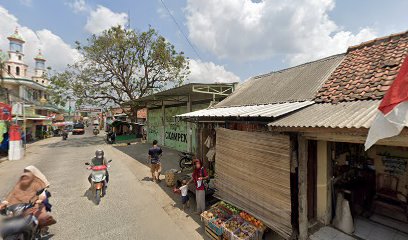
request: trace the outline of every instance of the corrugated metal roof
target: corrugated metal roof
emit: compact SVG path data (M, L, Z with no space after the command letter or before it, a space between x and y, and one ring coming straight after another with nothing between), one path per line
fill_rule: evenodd
M245 106L233 107L211 108L188 113L176 116L182 118L208 117L271 117L275 118L310 105L314 103L313 101L306 101L302 102L293 102L273 104L259 105Z
M380 103L379 99L374 101L364 101L344 102L336 104L326 103L316 104L284 117L267 125L273 127L314 127L337 128L369 128L377 112L377 109Z
M267 104L312 100L325 81L340 63L344 57L344 53L326 58L317 61L311 62L290 68L251 78L239 86L234 93L215 106L219 107Z

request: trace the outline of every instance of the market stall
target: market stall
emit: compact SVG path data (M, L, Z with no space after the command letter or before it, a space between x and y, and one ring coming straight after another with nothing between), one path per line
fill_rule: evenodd
M212 239L238 240L242 239L249 240L261 240L266 228L264 223L246 212L228 203L222 201L217 203L212 206L206 211L201 214L201 220L204 222L206 234Z

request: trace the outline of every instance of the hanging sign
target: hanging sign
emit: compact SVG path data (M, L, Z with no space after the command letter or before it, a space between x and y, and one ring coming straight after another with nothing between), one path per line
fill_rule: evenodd
M14 103L16 104L13 104L12 110L12 114L19 116L23 115L23 104L19 103Z
M11 115L12 109L13 108L9 105L2 102L0 102L0 120L5 120L10 121L12 118L12 113Z

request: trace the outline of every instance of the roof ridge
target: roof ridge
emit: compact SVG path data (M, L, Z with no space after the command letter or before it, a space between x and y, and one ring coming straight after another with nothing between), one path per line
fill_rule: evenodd
M347 52L347 53L354 50L362 48L366 46L370 46L384 41L389 40L393 38L400 37L408 34L408 30L401 32L392 34L385 36L380 37L367 41L361 43L356 45L350 46L348 47Z
M256 79L264 77L269 76L275 73L279 73L283 72L296 68L302 67L318 62L322 62L327 61L340 56L345 55L345 53L340 53L338 54L337 54L326 57L311 61L307 62L294 66L286 68L280 70L272 71L268 73L258 75L251 78L252 79Z

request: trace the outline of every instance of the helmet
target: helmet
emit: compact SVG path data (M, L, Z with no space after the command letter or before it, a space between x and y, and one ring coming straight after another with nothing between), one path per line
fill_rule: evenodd
M96 150L95 154L96 158L103 158L104 156L104 151L100 149Z

